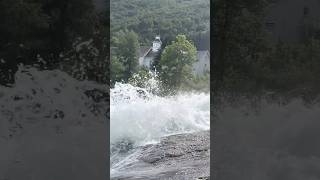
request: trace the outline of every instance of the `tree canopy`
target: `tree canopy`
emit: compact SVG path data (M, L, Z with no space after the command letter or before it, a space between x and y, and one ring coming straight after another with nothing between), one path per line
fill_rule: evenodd
M158 65L160 79L163 85L167 88L171 90L175 90L180 87L182 83L191 78L192 74L192 70L191 66L196 60L196 48L193 43L187 40L186 36L182 35L178 35L175 40L170 45L166 46L162 54L161 59Z
M125 30L119 32L113 37L113 41L116 48L114 54L111 55L113 56L117 56L120 60L124 67L124 75L123 77L126 82L133 74L137 72L139 63L138 60L138 53L140 46L138 39L138 35L135 32L131 31Z
M209 49L210 41L210 32L209 28L210 24L210 0L141 0L137 1L127 0L110 1L111 17L111 37L120 30L127 29L135 31L138 35L140 39L138 40L144 45L148 45L153 40L155 35L160 34L163 41L164 45L169 44L179 34L184 34L195 43L198 49Z

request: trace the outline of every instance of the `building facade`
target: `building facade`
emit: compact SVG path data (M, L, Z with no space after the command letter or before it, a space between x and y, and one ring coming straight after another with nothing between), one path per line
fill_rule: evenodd
M162 43L160 37L161 36L156 36L154 41L153 42L151 47L141 46L139 52L139 64L142 68L143 67L150 69L153 69L152 64L153 66L156 57L160 54L161 50ZM197 51L197 59L192 68L194 75L204 75L205 73L210 71L210 54L208 50L203 50L205 51Z
M205 51L197 51L197 60L193 65L193 71L194 75L199 75L197 76L203 75L210 72L210 52L207 50L203 50Z
M152 66L156 57L159 55L161 49L162 43L160 36L156 36L155 39L152 44L152 47L141 47L139 51L139 65L146 68L150 69L154 68Z

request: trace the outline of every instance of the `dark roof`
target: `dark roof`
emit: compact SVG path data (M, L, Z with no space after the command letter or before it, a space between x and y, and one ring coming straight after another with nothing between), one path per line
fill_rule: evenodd
M151 48L148 46L141 46L138 53L139 53L139 57L145 56Z
M159 51L157 52L153 52L151 49L146 56L147 57L153 57L157 56L158 53L159 55Z
M157 42L161 43L161 40L160 39L156 39L152 42Z

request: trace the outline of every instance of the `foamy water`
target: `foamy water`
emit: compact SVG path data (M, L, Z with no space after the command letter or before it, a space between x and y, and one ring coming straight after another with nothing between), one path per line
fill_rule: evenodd
M140 145L152 141L157 141L161 137L171 134L196 131L209 129L210 124L209 120L210 112L210 99L208 94L201 93L197 94L182 94L171 97L161 97L152 95L140 88L134 87L128 84L118 84L111 91L110 123L111 129L110 139L112 143L123 138L130 138ZM137 91L143 92L142 95Z
M135 160L134 151L131 152L120 157L122 153L118 153L117 148L124 148L118 144L121 144L125 146L131 145L128 149L152 143L156 143L160 141L160 138L165 136L182 133L188 133L210 129L210 98L209 94L201 93L186 93L168 97L162 97L152 94L146 89L135 87L129 84L117 83L114 88L110 91L111 100L110 113L110 139L111 147L114 151L111 155L111 174L117 171L116 170L129 163L133 163Z
M88 126L93 123L100 123L107 120L106 115L108 112L108 101L95 102L91 97L86 94L89 91L95 90L99 92L108 92L108 87L91 82L85 81L81 82L58 70L48 71L40 71L35 68L21 66L15 76L16 80L15 84L11 88L0 86L0 132L1 140L22 136L32 126L48 126L52 127L52 134L59 130L57 126L58 122L61 127ZM117 83L114 88L110 90L110 132L112 173L116 170L128 164L136 161L136 151L135 147L151 143L158 143L161 137L174 134L208 130L210 125L210 101L209 94L201 93L177 94L179 95L168 97L160 97L151 93L156 91L157 82L153 80L148 84L148 88L140 88L127 84ZM125 153L119 152L122 149ZM20 125L24 127L20 129Z

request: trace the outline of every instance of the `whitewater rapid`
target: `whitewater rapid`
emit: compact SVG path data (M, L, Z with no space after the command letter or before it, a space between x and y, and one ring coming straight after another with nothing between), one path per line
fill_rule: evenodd
M33 133L45 134L53 138L62 134L66 133L71 129L79 130L99 126L104 126L108 115L109 97L107 85L102 85L87 81L78 81L67 74L58 70L42 71L32 67L27 67L21 66L15 75L15 84L11 87L6 87L0 86L0 134L0 142L8 142L10 139L31 137ZM156 96L157 81L151 81L147 88L139 88L129 84L117 83L114 88L110 89L110 133L111 171L118 169L136 160L137 147L157 143L165 136L182 133L187 133L208 130L210 126L210 101L209 94L201 93L183 93L168 97Z
M116 83L115 87L110 90L110 134L111 156L111 175L115 167L121 168L121 165L134 161L134 151L124 155L120 161L118 156L121 156L120 150L127 149L122 146L128 146L127 150L148 144L158 143L162 137L175 134L196 132L210 129L210 95L205 93L183 93L168 97L161 97L150 93L147 89L135 87L129 84Z

